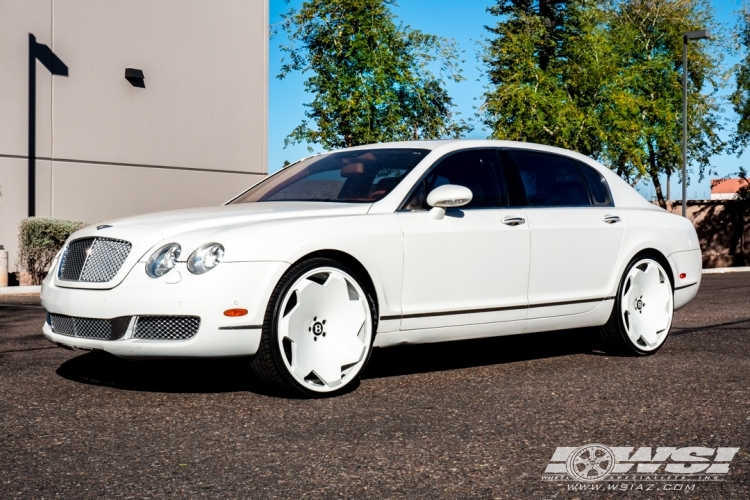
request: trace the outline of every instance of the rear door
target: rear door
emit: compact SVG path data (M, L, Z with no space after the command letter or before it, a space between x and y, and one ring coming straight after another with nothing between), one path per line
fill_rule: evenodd
M530 235L524 208L508 206L508 194L497 149L481 149L461 151L440 159L415 188L398 215L404 237L404 264L401 329L405 330L486 323L525 319L526 313L529 265ZM430 190L444 184L456 184L469 188L473 194L472 202L465 207L448 209L443 219L435 220L429 214L425 199Z
M621 212L614 207L609 190L603 177L592 168L565 156L525 150L506 150L503 154L508 167L517 170L519 183L514 188L522 192L521 201L525 208L531 232L531 256L528 293L529 305L528 319L586 312L597 306L610 292L615 266L618 259L624 232Z

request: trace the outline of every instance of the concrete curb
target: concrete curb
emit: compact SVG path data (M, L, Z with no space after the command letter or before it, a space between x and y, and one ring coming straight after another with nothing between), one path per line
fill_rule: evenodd
M719 274L741 272L750 272L750 266L745 267L737 267L719 268L703 269L702 272L704 274Z
M7 287L0 287L0 295L14 295L35 294L39 294L41 291L41 286L11 286Z

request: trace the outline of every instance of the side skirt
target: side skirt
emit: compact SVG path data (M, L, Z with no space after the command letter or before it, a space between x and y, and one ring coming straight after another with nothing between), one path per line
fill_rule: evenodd
M591 310L584 313L561 316L522 320L457 326L377 333L374 344L375 347L384 347L403 344L416 344L501 336L589 327L600 326L606 323L610 316L615 300L604 300Z

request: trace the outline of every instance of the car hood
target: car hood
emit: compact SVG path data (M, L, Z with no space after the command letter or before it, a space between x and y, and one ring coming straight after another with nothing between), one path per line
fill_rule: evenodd
M190 233L194 235L203 230L220 230L257 223L265 223L276 220L329 217L366 214L372 204L348 204L325 202L262 202L178 210L129 217L102 222L83 229L70 236L69 241L90 237L97 237L123 240L132 244L131 251L114 278L107 283L76 282L64 281L55 276L55 283L60 287L97 289L108 289L118 285L137 262L146 258L153 247L163 241L176 239L178 236Z

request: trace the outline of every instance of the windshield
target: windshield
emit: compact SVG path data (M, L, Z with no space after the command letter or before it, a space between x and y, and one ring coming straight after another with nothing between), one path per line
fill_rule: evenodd
M380 200L394 189L399 183L430 151L422 149L400 149L379 149L347 151L323 155L307 159L284 169L255 186L231 202L230 204L273 201L314 201L325 202L370 203Z

